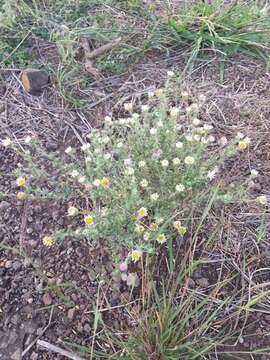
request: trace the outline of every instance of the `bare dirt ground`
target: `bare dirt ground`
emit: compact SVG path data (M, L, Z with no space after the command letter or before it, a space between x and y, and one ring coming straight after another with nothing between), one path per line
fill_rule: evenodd
M0 360L31 359L65 359L56 355L36 349L36 340L41 339L68 349L64 340L91 347L93 336L94 307L98 301L105 322L118 331L128 326L130 321L127 310L131 311L139 294L131 293L111 275L114 269L106 248L93 249L83 242L66 242L52 249L45 249L40 240L49 228L59 228L63 225L65 209L59 203L49 204L22 205L16 198L13 171L21 160L14 152L0 147L0 192L10 193L10 197L0 200L0 328ZM40 97L32 97L22 90L17 72L4 72L5 86L1 89L3 96L0 102L0 139L9 136L14 140L22 138L29 133L38 135L48 150L63 149L69 144L79 144L91 127L97 125L97 118L101 118L113 108L116 113L120 103L129 97L143 103L143 94L161 84L168 70L173 64L175 72L183 67L181 57L157 60L150 57L143 64L139 64L123 77L103 78L100 83L93 83L89 92L92 96L86 111L77 110L65 104L54 84ZM208 97L203 116L218 129L216 136L234 137L239 130L251 138L251 149L226 169L228 176L238 180L255 168L259 171L259 177L248 185L250 193L255 195L262 193L270 196L270 145L270 75L260 61L239 57L226 62L224 82L220 83L217 62L200 67L185 80L185 86L195 93L203 93ZM231 219L238 230L233 233L229 251L233 254L235 265L241 272L241 254L253 252L253 260L248 271L256 283L269 277L270 255L267 241L270 227L269 214L266 214L266 238L260 245L254 244L254 230L258 225L258 215L252 205L247 205L245 209L234 208ZM270 345L270 312L267 302L256 312L246 329L251 335L249 339L238 345L239 349L249 350ZM215 281L211 268L206 267L195 273L192 279L194 286L205 288ZM98 289L102 276L113 279ZM106 350L106 345L97 343L97 347ZM256 268L265 270L254 276ZM266 355L255 359L269 359Z

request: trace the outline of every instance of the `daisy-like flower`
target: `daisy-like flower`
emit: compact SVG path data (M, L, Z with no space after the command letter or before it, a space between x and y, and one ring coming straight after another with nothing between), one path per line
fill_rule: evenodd
M154 222L150 224L149 227L150 231L154 231L153 232L157 230L158 228L158 224Z
M190 166L190 165L194 164L195 160L194 157L190 156L186 156L188 157L185 157L184 161L186 165Z
M193 136L191 134L187 134L186 136L185 134L185 139L190 142L193 141Z
M183 192L185 190L185 186L182 184L178 184L175 186L175 190L178 192Z
M169 77L173 77L175 74L173 71L169 70L167 72L167 76Z
M198 118L194 118L192 121L192 124L195 126L199 126L201 122Z
M162 121L158 121L156 124L158 128L162 128L163 126L163 122Z
M238 146L239 149L242 150L246 149L250 142L250 139L246 137L247 138L243 138L245 139L239 141Z
M26 144L30 144L33 138L32 136L28 135L27 135L24 140L24 141Z
M148 212L148 211L145 207L141 207L137 212L137 214L139 218L143 218L143 217L147 216Z
M179 148L177 149L182 148L183 148L183 143L181 142L177 142L176 144L176 148Z
M143 179L140 183L141 187L146 188L148 185L149 184L147 180L145 179Z
M132 260L132 261L136 262L139 261L142 256L142 252L139 250L133 250L130 255L130 256Z
M91 215L87 215L84 217L84 221L86 225L93 225L94 221L93 217Z
M123 142L120 142L116 144L117 149L118 148L122 148L123 146Z
M157 129L155 128L151 128L150 130L150 134L153 135L155 135L157 133Z
M69 217L70 216L75 216L77 215L79 211L76 207L72 206L70 206L67 211Z
M251 172L251 177L255 178L256 177L257 177L259 173L256 169L252 169Z
M144 226L139 224L136 224L135 227L135 232L138 234L142 234L145 230Z
M176 107L172 107L174 108L171 108L170 112L170 116L174 118L178 116L180 111L180 109Z
M150 199L153 201L157 201L159 198L159 194L158 193L154 193L150 195Z
M95 187L99 187L100 185L100 180L99 179L95 179L93 182L93 184Z
M104 159L107 160L111 159L111 154L110 153L106 153L104 156Z
M70 174L71 176L71 177L75 178L79 176L79 172L76 170L72 170Z
M241 140L246 136L241 132L237 132L236 138L240 140Z
M173 159L173 164L177 166L178 165L179 165L181 161L180 160L180 159L176 157L176 158Z
M146 166L146 162L144 161L139 161L138 165L141 169L142 168Z
M164 93L164 91L161 87L159 90L158 88L155 92L155 94L157 97L161 97Z
M261 205L266 205L267 201L267 197L265 195L261 195L256 198L256 202Z
M131 102L127 103L124 104L124 109L129 112L132 112L133 108L133 103Z
M196 134L193 136L194 141L195 141L199 142L201 139L200 135Z
M52 237L53 236L44 236L42 240L43 244L48 247L51 247L53 245L54 241Z
M148 97L150 98L154 97L155 93L156 92L150 91L148 93Z
M26 193L21 191L19 191L16 196L19 201L24 201L26 198Z
M3 139L1 142L2 146L7 147L8 147L12 144L12 140L11 139L7 137L8 138Z
M208 138L204 136L204 137L201 138L201 143L206 144L210 143L209 142L209 139Z
M101 186L105 187L103 188L108 188L110 184L110 179L109 181L108 177L103 177L100 181Z
M160 234L157 238L157 240L160 244L164 244L162 243L166 242L166 238L164 234Z
M65 153L69 155L70 154L73 152L73 148L70 146L65 149Z
M228 141L226 137L224 136L222 137L218 140L218 144L223 147L227 145Z
M86 151L90 149L91 145L88 143L86 143L81 146L81 151L85 152Z
M23 177L19 177L18 179L17 177L16 184L19 186L25 186L26 185L26 181Z
M215 137L213 135L209 135L208 137L208 141L212 143L215 142Z
M126 172L126 174L130 176L134 175L135 170L133 169L135 168L129 167L128 167L125 172Z
M161 161L161 163L162 167L166 168L167 166L168 168L169 162L167 159L165 159Z
M177 229L178 233L182 236L186 233L187 229L186 227L180 225Z
M147 105L142 105L141 107L141 111L144 113L148 112L149 110L149 106Z

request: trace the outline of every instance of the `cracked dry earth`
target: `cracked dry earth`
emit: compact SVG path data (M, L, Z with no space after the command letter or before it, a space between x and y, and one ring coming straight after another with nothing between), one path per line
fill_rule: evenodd
M65 223L66 208L60 204L38 203L28 206L19 202L15 197L16 189L12 173L21 160L14 152L0 146L0 192L9 194L0 203L0 360L41 359L65 359L57 354L38 350L34 341L39 338L68 349L65 340L79 344L89 346L93 333L94 308L97 300L98 284L103 277L111 278L114 266L105 247L92 249L87 243L70 241L48 250L41 243L40 239L52 229L61 228ZM263 192L270 197L270 77L261 63L240 58L226 65L224 84L220 84L217 75L219 70L215 68L203 68L194 74L187 84L190 88L206 94L208 101L203 117L214 124L217 129L217 136L233 137L240 130L252 139L251 151L230 167L228 175L236 178L245 175L253 168L259 169L260 177L248 186L254 196ZM45 97L33 99L18 87L14 88L7 78L7 89L1 102L0 125L0 138L8 136L21 139L30 131L45 139L45 145L50 151L63 146L63 134L69 134L69 129L61 119L70 114L60 112L58 105ZM256 311L249 330L253 335L241 345L241 349L248 350L270 345L270 311L266 303L261 311ZM103 288L99 307L104 308L125 304L133 300L127 289L117 281L112 281L110 285ZM108 322L114 329L119 330L129 326L130 319L123 308L117 308L102 315L103 320ZM193 286L204 288L216 280L211 277L211 269L203 268L193 274ZM266 268L264 275L265 279L269 278L270 258L269 237L267 233L261 249L260 267ZM251 207L236 216L237 220L244 228L257 225L253 215L255 210ZM72 112L73 126L81 120ZM269 360L268 355L262 355L256 359ZM268 212L266 226L268 233L270 226ZM53 111L54 107L58 109L56 117ZM251 359L248 355L242 359ZM51 135L46 139L46 132Z

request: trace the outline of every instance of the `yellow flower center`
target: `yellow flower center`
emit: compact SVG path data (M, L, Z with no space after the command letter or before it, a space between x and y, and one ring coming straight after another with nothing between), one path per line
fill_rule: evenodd
M91 216L85 216L84 219L85 224L88 225L92 225L94 221L93 217Z
M107 177L103 177L100 181L100 184L104 187L106 188L109 187L110 183L109 179Z
M24 186L26 183L25 179L21 177L16 180L18 186Z
M131 258L134 262L138 261L141 257L142 254L141 251L137 250L133 250L131 254Z
M142 207L142 208L139 209L138 212L137 211L139 217L145 217L147 214L147 209Z
M43 243L44 245L49 247L53 245L54 241L52 237L50 236L45 236L43 239Z
M247 148L247 143L243 141L240 141L238 145L239 149L243 150Z

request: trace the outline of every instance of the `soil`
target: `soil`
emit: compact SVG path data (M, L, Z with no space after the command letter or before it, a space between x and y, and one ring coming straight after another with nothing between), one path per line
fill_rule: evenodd
M126 306L138 298L136 292L131 293L113 274L115 268L106 249L102 246L94 249L83 241L68 241L49 249L45 247L40 240L51 229L62 228L65 210L61 204L35 204L30 207L16 200L13 171L21 160L13 151L0 147L0 192L12 194L0 202L0 311L0 360L39 359L66 359L60 356L38 349L34 340L41 339L60 347L74 351L65 341L91 347L93 336L94 311L97 303L102 312L102 319L117 332L132 325L127 310L136 306L136 302ZM226 64L224 81L220 83L218 65L203 66L192 74L185 84L191 92L203 93L208 97L203 117L216 126L218 136L234 137L239 130L251 138L251 150L240 157L239 161L227 167L227 176L238 179L249 173L252 168L257 169L261 175L248 186L252 195L263 193L269 196L270 174L270 150L269 146L270 126L270 75L260 61L239 57L233 59ZM22 138L28 133L37 134L49 151L65 147L70 143L77 145L95 123L91 111L81 112L65 105L55 85L45 90L42 96L37 98L24 93L14 73L5 75L5 92L0 104L0 139L10 135L14 140ZM182 67L182 63L170 60L165 64L149 59L142 72L142 64L138 64L127 77L114 80L118 87L120 100L128 94L139 101L143 101L143 94L163 81L165 73L172 63L176 69ZM255 248L251 231L258 227L257 207L247 204L246 209L233 208L232 221L238 225L237 232L231 234L232 242L230 249L236 264L240 264L241 252L253 252ZM263 304L261 309L254 311L245 332L251 335L234 349L249 350L270 345L270 313L268 304ZM267 232L259 253L249 271L265 268L262 278L256 278L256 283L264 282L269 276L270 259L269 252L269 213L266 217ZM216 268L207 264L193 274L191 286L206 288L216 283ZM99 103L96 113L105 115L113 102ZM106 351L106 344L96 343L96 348ZM270 357L257 355L254 359L266 360ZM159 68L160 78L151 76ZM138 81L127 83L132 75ZM239 235L244 240L239 245ZM104 277L104 285L98 285ZM251 357L242 355L243 360Z

